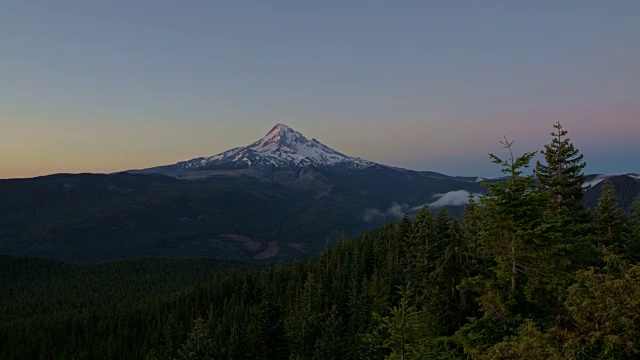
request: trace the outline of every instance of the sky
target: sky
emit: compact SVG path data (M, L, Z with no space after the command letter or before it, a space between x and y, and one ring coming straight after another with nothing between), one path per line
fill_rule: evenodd
M282 123L343 153L394 166L466 176L498 176L499 171L486 154L506 155L498 142L505 135L514 142L515 154L538 150L550 141L554 123L560 121L587 162L586 173L640 173L640 1L562 1L453 1L360 1L338 0L308 1L174 1L72 1L4 0L0 14L0 178L29 177L54 173L111 172L169 164L201 156L211 156L237 146L247 145L265 135L276 123Z

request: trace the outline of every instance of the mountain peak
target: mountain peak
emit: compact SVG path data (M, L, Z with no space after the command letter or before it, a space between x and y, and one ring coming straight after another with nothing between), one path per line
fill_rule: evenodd
M329 167L338 166L355 169L361 169L377 165L376 163L345 155L321 143L315 139L309 140L305 136L282 123L278 123L263 137L257 141L245 147L238 147L207 158L198 158L176 164L180 171L211 169L238 169L259 166L275 169L287 169L311 166L320 167Z
M281 134L286 133L293 130L291 128L284 124L278 123L266 134L264 138L270 138L281 135Z
M293 129L292 129L288 126L285 124L279 123L275 125L269 133L276 132L282 132L293 131Z
M295 147L295 143L307 144L307 143L311 142L300 133L283 124L277 124L261 139L248 146L250 149L261 152L268 151L274 151L283 146L290 147Z

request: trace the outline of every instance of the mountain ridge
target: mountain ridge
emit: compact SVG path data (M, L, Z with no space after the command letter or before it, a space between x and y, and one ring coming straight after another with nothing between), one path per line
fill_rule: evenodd
M353 236L402 216L410 216L424 206L459 213L471 194L484 193L481 182L500 180L475 177L456 177L428 171L418 171L393 167L345 155L299 133L283 124L277 124L262 138L247 146L234 148L213 156L193 159L171 165L111 174L59 174L27 179L0 180L0 254L49 257L75 263L88 263L148 256L187 258L204 257L260 262L288 261L317 253L342 235ZM611 176L617 191L630 200L639 193L640 181L637 175ZM594 206L605 175L587 177L594 187L586 192L585 203ZM630 202L621 205L627 210Z

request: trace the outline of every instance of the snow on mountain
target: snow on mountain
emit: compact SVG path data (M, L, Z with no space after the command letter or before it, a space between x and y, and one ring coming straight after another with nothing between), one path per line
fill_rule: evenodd
M261 139L245 147L238 147L207 158L199 158L176 164L186 170L218 167L229 168L244 168L254 165L264 165L274 167L282 167L327 166L344 165L350 168L361 169L377 165L376 163L345 155L321 143L315 139L309 140L300 133L283 124L278 124Z

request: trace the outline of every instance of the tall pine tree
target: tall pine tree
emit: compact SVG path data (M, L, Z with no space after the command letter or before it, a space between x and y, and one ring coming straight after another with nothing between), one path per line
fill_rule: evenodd
M494 268L498 281L508 282L508 288L513 292L518 291L521 286L520 280L524 277L533 275L538 272L532 259L535 255L537 231L543 217L541 209L546 200L545 194L540 192L535 188L533 175L523 175L523 169L528 167L535 152L526 153L515 159L511 148L513 143L505 138L502 146L509 151L510 159L503 160L490 153L491 160L502 167L502 172L508 177L503 181L486 183L489 192L480 198L482 219L480 226L482 230L481 244L485 253L493 258L496 264Z
M636 263L640 262L640 195L634 201L632 205L632 209L630 225L629 252L629 258L632 262Z
M627 215L622 209L619 204L615 192L615 187L610 181L605 180L603 184L594 216L597 244L599 246L604 246L610 251L616 254L625 254L627 250L627 246L628 238L627 233L629 224Z
M538 161L534 171L540 186L551 193L550 204L550 208L554 210L567 210L571 212L581 212L585 209L582 205L583 191L583 184L586 180L583 170L586 165L582 156L567 136L568 131L563 128L559 121L553 126L556 130L550 134L553 138L550 144L546 144L541 152L544 155L545 163Z
M590 262L595 258L595 251L590 247L587 237L590 231L589 226L589 213L582 203L585 178L583 171L586 164L582 156L567 136L568 133L558 121L554 126L555 131L551 133L552 137L551 143L546 145L541 152L544 156L544 162L538 161L534 170L539 190L548 193L548 201L545 207L545 229L544 236L539 239L546 242L546 251L541 257L541 261L547 260L545 265L549 270L549 276L540 278L541 282L531 288L531 294L539 298L542 293L548 294L547 299L539 299L552 309L562 306L564 292L571 280L572 275L580 266Z

